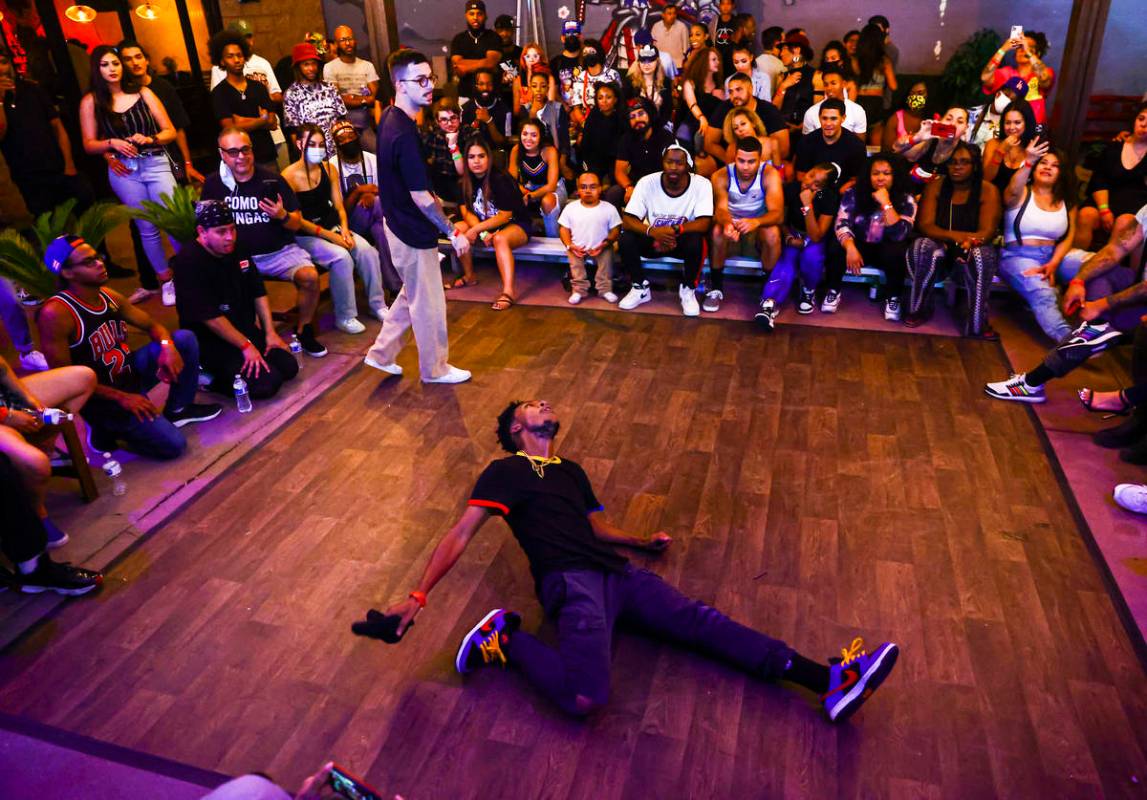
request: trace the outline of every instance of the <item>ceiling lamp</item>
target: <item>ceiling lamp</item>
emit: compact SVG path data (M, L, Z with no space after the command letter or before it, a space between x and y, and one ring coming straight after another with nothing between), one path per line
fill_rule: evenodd
M92 7L85 5L71 5L65 11L65 16L72 21L79 23L92 23L96 18L96 12Z
M136 8L136 14L141 18L150 21L157 19L159 15L157 11L149 0Z

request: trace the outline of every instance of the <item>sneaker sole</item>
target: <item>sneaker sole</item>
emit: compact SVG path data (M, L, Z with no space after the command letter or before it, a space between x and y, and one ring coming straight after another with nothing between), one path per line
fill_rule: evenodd
M173 421L172 424L178 428L182 427L188 424L208 421L220 416L222 412L222 408L221 408L208 415L193 417L184 417L177 421Z
M833 707L829 713L829 718L832 722L839 723L843 722L853 715L865 701L882 683L890 673L896 662L899 650L897 645L891 644L860 678L854 686Z
M101 584L92 584L92 585L80 588L68 589L60 587L39 586L21 585L19 588L22 593L33 594L37 594L45 592L54 592L61 595L68 596L80 596L88 593L98 588Z
M830 314L834 314L838 312L839 306L833 307L828 307L822 306L820 310L823 313Z
M804 310L798 306L796 310L798 314L805 315L813 314L815 310L815 306L811 307L806 310Z
M1001 400L1019 402L1030 404L1041 404L1045 403L1047 399L1045 395L1035 396L1018 396L1009 394L1005 395L997 393L985 387L984 393L990 397Z
M619 302L619 308L622 310L632 310L643 304L647 303L651 301L651 297L644 297L632 305L625 305Z
M395 370L390 369L386 366L368 357L362 361L365 365L389 375L399 376L403 374L403 370L400 366Z
M500 608L496 608L487 613L462 639L459 649L456 655L455 662L456 671L460 674L466 674L470 671L465 665L465 656L473 638L488 621L504 610Z
M327 356L329 351L326 349L324 349L320 352L315 352L309 351L304 348L302 352L307 355L314 358L321 358Z
M472 374L465 377L466 378L449 379L437 378L425 379L421 379L421 382L425 384L450 385L454 385L464 383L470 381L472 378Z
M1084 348L1090 351L1093 356L1106 350L1112 341L1123 335L1121 331L1112 330L1088 342L1072 343L1066 343L1056 348L1062 351L1071 349Z
M70 540L70 538L66 533L61 539L53 540L49 540L46 545L46 549L51 550L58 549L68 544Z
M758 327L767 332L773 332L775 328L775 322L763 314L758 314L754 316L754 321Z

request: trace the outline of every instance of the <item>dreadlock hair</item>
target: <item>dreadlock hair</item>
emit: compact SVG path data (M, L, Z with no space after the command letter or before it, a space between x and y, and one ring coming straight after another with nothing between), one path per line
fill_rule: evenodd
M525 402L520 400L512 400L497 417L496 436L502 448L509 453L515 453L520 449L513 437L510 430L515 421L516 410Z

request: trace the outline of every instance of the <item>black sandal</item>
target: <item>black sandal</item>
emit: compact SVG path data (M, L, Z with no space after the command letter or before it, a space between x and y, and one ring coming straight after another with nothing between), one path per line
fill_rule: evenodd
M1108 416L1127 416L1132 411L1133 407L1127 400L1123 390L1119 390L1118 396L1122 406L1118 409L1108 409L1098 408L1093 405L1095 393L1091 388L1083 388L1078 390L1077 394L1082 405L1090 412L1104 414Z

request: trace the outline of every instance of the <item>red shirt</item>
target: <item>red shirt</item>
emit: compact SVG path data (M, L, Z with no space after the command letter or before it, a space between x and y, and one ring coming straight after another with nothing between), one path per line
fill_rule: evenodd
M1016 67L1001 67L995 71L992 88L983 90L986 95L995 95L1004 84L1013 77L1020 77L1028 83L1028 92L1025 98L1032 106L1037 122L1045 123L1045 98L1034 71L1028 76L1022 75ZM1055 77L1055 71L1050 67L1046 67L1051 82L1048 88L1049 92L1054 83Z

